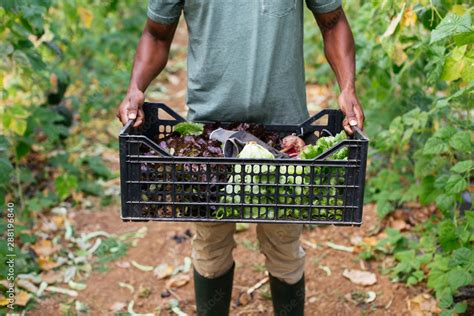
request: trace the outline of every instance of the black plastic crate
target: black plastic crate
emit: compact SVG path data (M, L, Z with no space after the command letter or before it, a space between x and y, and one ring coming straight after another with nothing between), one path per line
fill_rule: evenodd
M140 128L133 128L133 122L129 121L119 134L121 186L121 218L125 221L200 221L332 224L339 225L361 225L368 144L368 139L362 131L356 128L353 137L340 142L313 160L287 159L253 159L202 157L174 157L152 140L171 133L174 125L185 120L164 104L146 102L143 107L145 114L145 121ZM312 134L319 136L325 133L336 134L342 130L342 111L325 109L299 125L265 125L266 130L276 132L283 137L292 133L306 137ZM348 160L333 160L330 156L340 150L348 150ZM233 122L220 122L224 127Z

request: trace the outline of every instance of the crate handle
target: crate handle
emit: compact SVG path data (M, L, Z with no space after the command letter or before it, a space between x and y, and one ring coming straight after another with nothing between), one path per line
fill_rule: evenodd
M143 105L144 108L151 108L153 107L157 108L157 112L156 113L159 120L165 121L165 120L160 118L159 115L159 109L163 110L165 112L175 119L175 120L180 122L185 121L187 121L172 109L166 105L162 103L159 103L145 102Z
M128 133L129 129L131 129L132 128L134 123L135 123L135 119L129 119L127 123L122 127L119 133L119 135L129 134Z
M304 136L305 135L311 133L315 131L320 131L323 129L327 129L333 131L337 133L342 130L342 123L343 115L340 110L332 109L323 109L323 110L314 115L306 120L298 126L300 130L300 135ZM328 116L328 120L326 125L313 125L312 123L326 115Z
M325 115L329 115L334 114L340 110L330 109L323 109L323 110L312 116L303 122L298 125L302 127L311 125L313 122L319 119Z
M351 126L351 128L354 134L353 135L355 136L352 136L356 139L367 141L369 140L369 139L366 133L361 129L357 126Z

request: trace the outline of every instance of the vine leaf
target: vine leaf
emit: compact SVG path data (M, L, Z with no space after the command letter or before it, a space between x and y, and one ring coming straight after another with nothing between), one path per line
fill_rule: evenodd
M457 34L471 31L471 17L469 12L462 16L457 15L453 13L448 13L444 19L440 23L436 28L436 29L432 31L430 44L441 40L447 37Z

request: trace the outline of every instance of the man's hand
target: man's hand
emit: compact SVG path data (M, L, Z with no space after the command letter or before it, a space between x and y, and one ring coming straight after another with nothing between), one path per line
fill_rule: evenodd
M161 24L148 19L142 34L137 50L127 95L119 106L117 116L124 126L130 120L137 119L132 127L138 127L144 122L144 114L142 107L144 100L144 92L152 80L160 73L167 63L170 48L176 29L178 23L168 24Z
M134 123L133 127L138 127L143 123L144 119L144 113L142 108L144 101L144 96L143 92L138 89L135 89L128 92L126 96L120 105L118 110L117 117L122 123L124 125L130 120L136 119L135 123Z
M341 92L338 101L340 108L344 114L343 126L345 130L349 135L354 134L350 126L357 126L361 129L363 128L364 118L363 111L359 101L355 93L355 52L353 35L346 17L341 7L333 11L319 14L315 13L315 17L323 35L325 55L336 76Z
M345 117L343 121L343 126L346 132L350 135L354 134L350 126L356 126L363 130L364 119L364 115L362 107L354 91L344 91L344 89L338 98L338 102L341 110L344 113Z

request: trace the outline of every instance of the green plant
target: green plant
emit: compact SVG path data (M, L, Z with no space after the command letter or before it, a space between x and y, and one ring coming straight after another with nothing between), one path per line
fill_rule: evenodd
M472 132L474 128L472 119L474 84L474 31L472 25L473 10L460 1L369 1L347 1L345 6L353 29L357 48L357 79L358 93L366 115L366 131L371 139L370 159L368 169L369 176L366 187L366 201L376 203L379 216L383 218L405 202L416 201L423 205L435 204L443 216L430 224L421 225L410 236L388 229L388 236L374 246L363 246L362 257L367 259L392 254L397 263L389 272L394 280L405 282L412 285L428 278L428 286L434 289L443 313L461 312L466 304L456 303L451 299L460 285L472 279L472 268L450 257L468 257L472 252L472 212L466 212L466 218L461 218L459 209L462 202L462 193L468 190L472 175ZM308 47L321 49L321 41L308 39ZM308 60L314 63L315 57Z
M87 202L86 195L104 195L104 182L118 176L109 170L102 158L102 152L118 147L116 138L108 130L111 110L116 107L125 93L134 51L130 49L139 39L138 35L143 25L145 8L130 0L98 2L90 0L65 1L53 0L29 0L13 1L7 0L0 3L0 115L0 206L13 201L16 211L16 273L30 273L39 271L38 260L27 247L33 237L39 212L45 213L63 201L72 206ZM0 243L0 256L4 258L6 251L5 245ZM1 276L5 276L5 263L0 261Z

